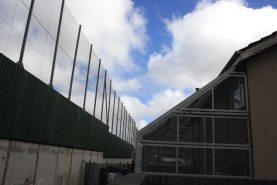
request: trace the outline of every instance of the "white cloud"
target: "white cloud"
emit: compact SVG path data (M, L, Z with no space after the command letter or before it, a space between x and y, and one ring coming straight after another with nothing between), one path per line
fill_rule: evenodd
M270 34L277 29L277 22L272 20L277 20L277 10L269 6L258 9L249 8L245 2L241 0L224 0L212 1L204 0L199 2L195 10L181 17L175 17L170 20L166 20L166 25L169 32L172 36L172 42L168 49L159 53L153 53L150 57L148 65L148 75L157 82L172 88L183 89L187 87L200 87L204 85L217 75L235 51L264 36Z
M110 76L115 76L125 70L133 69L137 67L133 62L131 55L132 50L143 51L147 39L146 30L146 20L143 15L142 11L134 6L134 2L130 0L82 0L82 2L74 0L68 0L67 3L73 14L79 22L83 25L83 29L88 38L94 45L95 50L99 57L103 59L104 65L112 75Z
M113 86L119 94L126 94L131 93L140 89L143 85L140 80L139 78L133 78L125 80L123 80L120 78L113 78L114 86Z
M136 124L138 130L142 129L144 127L148 124L147 121L143 120L142 120L137 123Z
M157 93L149 100L145 103L142 102L137 98L130 96L124 96L123 95L122 100L132 116L137 121L137 125L138 129L140 129L146 125L147 121L145 120L151 121L157 117L164 113L177 104L181 101L185 99L187 97L180 91L175 91L168 89Z
M269 6L258 9L247 8L247 3L241 0L203 0L199 2L195 10L181 17L176 17L165 21L167 30L172 36L172 43L165 43L162 51L151 55L149 59L147 75L138 76L131 79L122 79L123 74L136 68L130 53L135 50L143 52L147 39L146 20L141 10L135 7L132 0L82 0L82 4L75 0L66 0L67 3L83 29L89 40L94 44L94 48L108 70L114 80L114 88L120 94L127 93L131 94L135 91L140 91L148 96L153 92L157 92L148 101L144 102L131 95L126 95L121 98L128 110L137 122L137 127L141 128L185 98L183 88L199 87L205 84L218 74L234 51L252 42L277 30L277 21L271 21L277 19L277 10ZM43 30L37 28L35 24L31 22L30 33L25 54L25 68L48 84L50 74L52 58L46 57L51 55L54 43L43 35ZM12 34L6 31L11 25L2 24L4 29L0 29L4 39L0 49L3 52L17 60L18 54L14 54L20 47L26 20L27 12L17 9L12 25L19 31ZM67 95L72 67L71 63L64 63L66 56L58 55L54 78L54 85L61 93ZM77 75L77 79L74 78L72 100L82 107L84 83L81 79L81 75ZM88 91L87 110L92 113L94 98L94 91ZM38 50L37 54L30 47L29 43ZM156 90L166 88L160 92ZM96 70L97 65L92 68ZM14 9L16 5L9 9ZM37 37L33 35L33 30ZM99 116L99 111L95 114ZM94 56L95 61L98 57ZM37 60L41 58L45 60Z

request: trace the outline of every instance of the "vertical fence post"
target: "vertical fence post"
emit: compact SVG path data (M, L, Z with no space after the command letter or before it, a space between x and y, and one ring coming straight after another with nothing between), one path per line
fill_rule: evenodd
M131 117L129 113L128 126L128 141L130 144L130 138L131 128L131 124L130 126L131 122Z
M103 93L102 99L101 114L101 120L102 122L103 112L104 103L104 99L106 95L105 91L106 93L106 82L107 70L105 70L104 82Z
M125 136L126 124L126 108L124 105L124 109L123 120L123 131L122 136L123 140L125 140Z
M22 44L20 53L19 60L17 64L21 67L25 67L23 65L23 59L26 46L27 39L30 25L31 20L34 6L35 0L32 0L31 2L29 11L27 20L24 34Z
M133 142L135 145L136 141L136 123L137 122L133 121Z
M126 112L127 113L126 118L126 125L125 136L127 142L128 140L128 136L127 138L128 134L128 120L129 122L128 118L128 114L130 113Z
M135 122L136 121L132 120L132 139L133 145L135 142Z
M122 115L123 107L123 103L121 103L121 109L120 122L120 131L119 129L120 133L119 131L119 136L121 139L122 129Z
M115 107L115 101L116 95L116 91L114 91L114 95L113 106L113 112L112 110L113 114L112 119L112 124L111 129L113 134L113 127L115 112L114 113Z
M126 139L128 143L129 141L129 117L130 119L129 114L128 112L127 119L127 126Z
M130 142L132 145L132 118L130 114Z
M124 137L125 123L125 112L126 114L125 105L123 108L122 124L122 138L124 141Z
M126 126L126 107L124 107L124 111L123 122L124 123L123 126L123 132L122 136L123 140L125 140L125 136Z
M127 140L127 123L128 119L127 121L128 115L127 109L125 109L125 128L124 137L126 142Z
M57 33L55 45L53 60L52 65L50 80L50 84L49 84L52 88L53 84L54 71L55 69L56 59L58 47L60 35L61 26L62 22L64 7L65 0L62 0L60 15L59 20Z
M125 109L124 105L122 105L123 107L121 118L122 125L121 130L121 135L120 135L123 140L124 125L124 119Z
M105 109L106 113L106 118L107 124L108 126L108 96L107 92L108 88L107 90L107 83L108 85L107 80L107 76L105 79L106 87L105 85L105 90L106 96L105 97L106 111Z
M97 80L96 85L95 98L94 105L93 116L95 116L96 107L97 95L98 90L99 76L101 63L101 59L99 59L99 64L98 69Z
M109 123L110 119L109 121L110 111L110 107L111 95L112 81L111 79L110 81L110 85L109 94L109 98L108 109L107 120L107 124L109 127Z
M70 85L68 98L70 101L71 95L73 82L75 69L77 56L78 52L79 43L81 30L81 25L79 25L78 35L75 49L75 53L73 62L73 66L72 71Z
M133 120L131 117L130 128L130 133L131 131L130 138L130 143L133 144Z
M90 68L91 58L92 50L92 46L93 46L91 43L90 48L89 59L88 63L87 74L86 78L85 91L84 97L83 108L85 111L86 101L87 93L88 83Z
M125 113L125 125L124 136L124 140L127 141L127 136L126 138L127 132L127 123L128 119L127 121L128 113L126 108Z
M112 123L112 134L113 132L113 125L115 113L114 111L115 105L115 101L116 91L114 91L113 104L113 110Z
M130 128L130 133L131 131L130 136L130 143L133 144L133 124L132 126L133 122L133 120L131 117Z
M130 134L131 132L130 127L131 117L130 119L130 115L129 113L128 120L128 131L127 136L129 144L130 142Z
M125 122L124 133L123 137L126 142L126 140L127 126L127 113L128 113L125 107Z
M118 97L118 102L117 115L116 128L116 137L118 133L118 131L117 133L118 127L119 113L120 97Z

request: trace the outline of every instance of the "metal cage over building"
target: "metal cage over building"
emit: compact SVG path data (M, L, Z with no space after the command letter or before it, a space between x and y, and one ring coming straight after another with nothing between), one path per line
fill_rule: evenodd
M250 178L254 176L252 142L253 142L251 130L250 101L249 97L248 78L252 84L253 78L248 76L248 64L245 60L254 60L257 55L271 49L276 47L276 33L273 34L247 46L234 54L219 76L202 88L145 127L138 132L137 141L136 171L152 174L172 174L210 176L226 176ZM263 124L254 122L253 124ZM260 131L254 130L255 133ZM274 99L274 97L269 98Z

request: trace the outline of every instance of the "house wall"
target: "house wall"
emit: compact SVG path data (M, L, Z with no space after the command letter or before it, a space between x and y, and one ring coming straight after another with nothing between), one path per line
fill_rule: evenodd
M254 177L260 179L277 179L277 111L277 51L277 46L274 46L252 57L247 60L247 66L248 82L249 90L250 110L251 124L252 138L253 156L254 162L253 166L254 170Z

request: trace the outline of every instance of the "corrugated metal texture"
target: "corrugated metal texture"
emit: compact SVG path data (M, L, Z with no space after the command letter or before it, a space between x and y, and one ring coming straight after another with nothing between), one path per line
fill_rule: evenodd
M0 53L0 138L5 139L17 140L29 142L74 148L85 149L104 152L104 157L115 158L130 158L134 149L132 145L109 133L108 126L103 123L80 108L55 91L50 87L23 69L20 68L14 63Z

